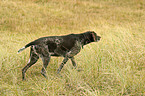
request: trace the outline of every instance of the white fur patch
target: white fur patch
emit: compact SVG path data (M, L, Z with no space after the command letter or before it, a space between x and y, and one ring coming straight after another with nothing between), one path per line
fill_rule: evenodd
M22 48L18 50L17 54L18 54L26 48L24 47L22 47Z
M31 57L30 58L28 62L29 63L30 63Z

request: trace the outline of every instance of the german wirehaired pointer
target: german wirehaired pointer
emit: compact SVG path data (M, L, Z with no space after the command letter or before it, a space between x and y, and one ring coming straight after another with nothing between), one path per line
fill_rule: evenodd
M83 48L83 46L88 44L92 42L96 42L100 40L101 37L97 35L94 31L87 31L87 32L79 34L71 34L63 36L55 36L43 37L31 42L23 47L17 52L19 53L28 47L32 46L31 47L30 54L30 58L28 63L22 70L22 78L24 81L25 77L25 73L29 67L36 63L40 56L43 62L43 67L41 73L44 77L48 77L46 75L46 71L45 71L48 64L50 60L51 56L63 56L64 58L57 71L57 73L59 73L63 67L66 62L70 59L74 67L76 67L76 62L75 64L74 56L80 52L81 48Z

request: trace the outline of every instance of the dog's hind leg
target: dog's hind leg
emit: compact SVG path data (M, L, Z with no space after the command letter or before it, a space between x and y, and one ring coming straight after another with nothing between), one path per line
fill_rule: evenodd
M72 63L75 69L77 67L76 64L74 57L70 58Z
M38 61L39 57L33 50L32 47L30 53L30 58L28 63L22 70L22 80L26 79L25 78L25 74L28 68L29 68L33 65Z
M65 57L62 62L58 70L57 69L57 73L60 73L61 69L63 68L64 64L67 64L65 63L69 60L67 59L69 58Z
M46 78L47 78L46 73L46 69L48 65L50 60L50 56L46 57L41 57L43 62L43 69L42 67L41 74Z

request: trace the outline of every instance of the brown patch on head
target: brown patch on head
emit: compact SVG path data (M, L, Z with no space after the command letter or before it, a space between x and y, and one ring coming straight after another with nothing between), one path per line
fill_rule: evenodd
M92 33L91 33L94 41L96 41L96 35L95 37L96 33L95 35L93 31Z

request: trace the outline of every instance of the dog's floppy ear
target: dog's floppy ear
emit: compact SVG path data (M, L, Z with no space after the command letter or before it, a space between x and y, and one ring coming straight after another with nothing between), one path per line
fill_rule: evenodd
M92 32L91 33L94 43L96 40L96 34L94 31Z

